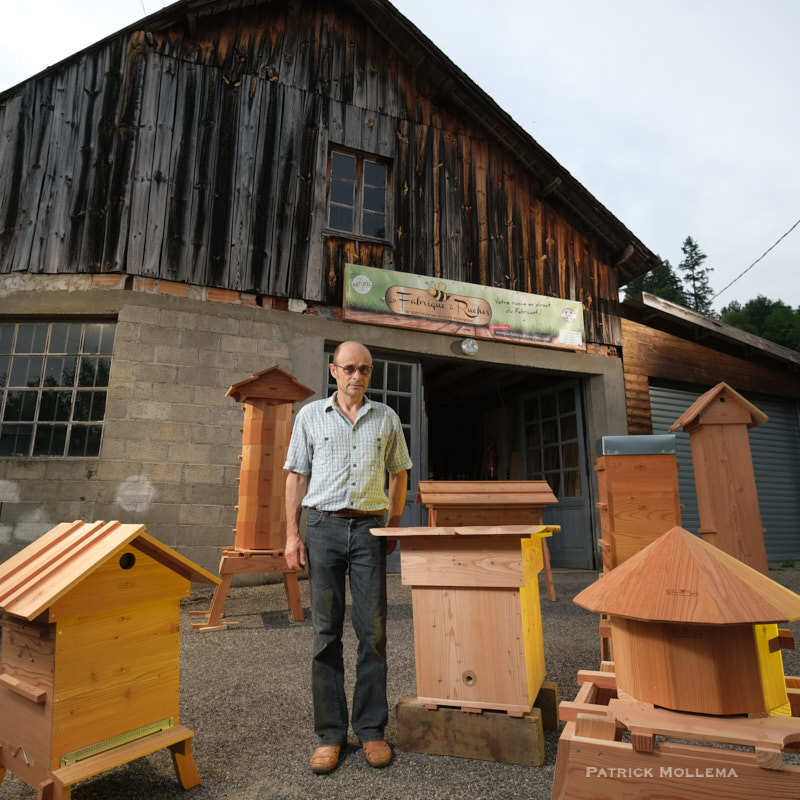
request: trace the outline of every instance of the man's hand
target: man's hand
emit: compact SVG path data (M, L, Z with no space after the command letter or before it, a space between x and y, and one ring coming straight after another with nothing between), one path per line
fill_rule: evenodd
M285 560L289 569L293 570L300 571L306 567L307 563L306 549L304 544L299 536L287 537L286 545L284 551Z
M307 476L292 472L288 472L286 480L285 494L286 522L286 542L284 550L284 556L288 567L293 570L299 571L305 568L307 564L307 555L305 546L299 534L299 525L302 500L305 496L308 482Z

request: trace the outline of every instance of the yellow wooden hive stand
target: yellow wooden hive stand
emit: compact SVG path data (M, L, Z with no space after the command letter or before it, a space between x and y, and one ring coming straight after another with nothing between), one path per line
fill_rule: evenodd
M180 598L189 594L191 580L218 584L220 580L147 534L144 525L80 521L60 524L0 566L0 608L4 612L0 674L0 784L7 769L37 790L40 800L68 800L74 783L165 747L171 751L178 780L186 790L201 782L191 751L192 732L179 722Z

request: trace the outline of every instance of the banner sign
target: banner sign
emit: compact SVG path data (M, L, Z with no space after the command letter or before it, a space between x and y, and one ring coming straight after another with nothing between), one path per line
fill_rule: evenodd
M345 274L344 299L344 319L464 336L579 350L585 349L583 310L580 302L455 281L449 281L347 263Z

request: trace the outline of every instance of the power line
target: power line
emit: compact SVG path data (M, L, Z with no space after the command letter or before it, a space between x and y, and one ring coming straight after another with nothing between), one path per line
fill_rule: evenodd
M760 261L800 224L800 219L794 223L790 229L785 233L757 259L748 267L721 290L711 297L709 302L713 301L717 297L729 288Z

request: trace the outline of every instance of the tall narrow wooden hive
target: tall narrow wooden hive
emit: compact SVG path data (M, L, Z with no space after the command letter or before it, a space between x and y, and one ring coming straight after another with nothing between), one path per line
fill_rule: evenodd
M599 498L597 505L600 511L602 537L600 541L604 571L613 569L673 527L681 524L675 439L674 435L606 436L601 439L598 446L599 451L595 469L598 474Z
M218 579L146 533L144 525L78 521L60 524L0 566L0 608L4 613L0 670L0 781L8 768L31 786L40 788L50 780L59 788L56 797L69 798L69 786L81 779L163 747L171 748L184 789L201 782L191 757L191 732L179 724L179 600L190 592L190 581L218 583Z
M768 422L768 417L723 381L703 395L671 426L670 431L682 429L689 434L700 518L700 532L704 539L768 576L768 566L748 433L749 428Z
M573 598L578 605L610 616L618 687L635 698L670 709L703 714L729 715L768 712L786 702L786 691L778 692L761 678L769 671L762 662L766 658L780 658L781 639L765 649L758 646L758 629L800 617L800 597L735 558L677 526Z
M282 573L288 605L295 620L303 620L303 614L296 571L289 569L284 554L285 524L284 479L283 466L286 459L291 433L292 404L309 398L314 392L278 367L272 367L230 387L226 394L244 405L243 437L235 535L235 546L223 548L219 571L221 583L215 591L209 612L191 612L197 616L204 616L206 620L193 624L194 628L201 631L222 630L232 623L222 619L227 595L234 575L244 573Z

